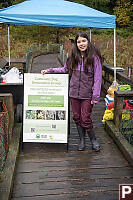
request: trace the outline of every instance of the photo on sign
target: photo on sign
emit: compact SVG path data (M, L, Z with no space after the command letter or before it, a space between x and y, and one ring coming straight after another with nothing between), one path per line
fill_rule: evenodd
M45 117L46 115L44 110L36 110L36 119L46 120L45 119Z
M28 119L32 120L30 119L43 120L66 120L66 111L62 110L55 110L57 111L53 110L55 111L51 110L45 110L47 111L43 110L26 110L25 119Z
M25 119L35 119L35 110L26 110Z
M46 113L46 120L55 120L56 114L56 112L51 110L47 110Z
M66 112L61 110L60 111L56 111L56 120L66 120Z

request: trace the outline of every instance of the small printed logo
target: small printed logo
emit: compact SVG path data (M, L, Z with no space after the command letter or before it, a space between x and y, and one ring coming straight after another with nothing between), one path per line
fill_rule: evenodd
M40 134L36 134L36 138L39 139L40 138Z
M133 200L133 184L120 184L119 187L119 200Z
M53 136L49 136L49 137L52 141L53 137Z

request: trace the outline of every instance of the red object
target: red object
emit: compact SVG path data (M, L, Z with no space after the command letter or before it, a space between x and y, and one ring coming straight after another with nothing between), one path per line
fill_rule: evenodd
M127 101L129 100L124 100L123 102L124 104L123 109L129 110L128 109L130 110L130 108L132 112L130 112L130 119L133 119L133 105L132 105ZM110 102L109 104L108 102L107 109L110 110L113 108L114 108L114 102Z
M126 104L124 109L128 109L126 110L131 109L132 109L132 112L130 114L130 119L133 119L133 104L132 106L129 102L128 104L128 100L124 100Z
M133 104L132 106L129 102L128 104L128 100L124 100L126 104L125 108L123 109L133 109Z
M110 102L109 104L108 102L107 109L110 110L113 108L114 108L114 102Z

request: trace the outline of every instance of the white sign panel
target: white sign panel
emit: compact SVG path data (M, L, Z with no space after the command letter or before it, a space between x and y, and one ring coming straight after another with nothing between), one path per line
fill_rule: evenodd
M68 74L44 74L46 75L31 73L24 73L24 99L23 122L23 142L35 142L58 143L67 143L68 133L67 135L68 129Z

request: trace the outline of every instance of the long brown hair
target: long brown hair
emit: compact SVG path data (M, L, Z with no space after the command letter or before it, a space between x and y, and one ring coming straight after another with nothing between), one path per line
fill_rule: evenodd
M83 31L79 31L81 32L78 32L75 38L74 45L72 49L71 54L67 62L68 62L69 69L69 73L72 74L73 70L74 72L78 66L78 65L81 61L81 53L77 46L77 41L78 37L82 37L87 39L88 41L88 46L85 52L84 53L84 58L83 56L84 62L84 69L85 73L88 73L88 67L93 67L94 57L94 55L96 55L100 58L101 64L102 62L102 58L100 52L90 41L88 36L86 32Z

